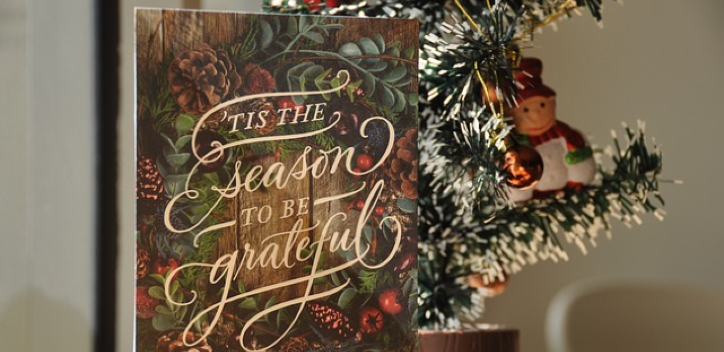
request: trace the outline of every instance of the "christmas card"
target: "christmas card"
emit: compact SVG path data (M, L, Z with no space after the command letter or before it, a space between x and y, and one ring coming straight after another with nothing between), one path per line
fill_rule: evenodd
M136 10L137 241L136 268L136 350L140 352L220 351L414 351L417 326L417 101L418 23L412 20L271 15L151 9Z

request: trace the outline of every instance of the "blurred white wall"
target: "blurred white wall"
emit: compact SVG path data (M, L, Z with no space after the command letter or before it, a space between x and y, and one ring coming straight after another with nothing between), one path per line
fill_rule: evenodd
M560 23L558 31L545 30L536 40L536 47L526 54L544 59L543 80L558 92L558 117L592 137L594 143L605 145L611 142L610 129L620 129L620 120L635 126L636 119L647 121L647 132L663 146L666 178L685 180L684 186L662 185L668 215L663 224L652 217L644 218L644 225L630 230L622 226L613 228L613 240L600 239L598 247L584 257L575 247L570 247L571 259L565 263L543 263L527 268L512 278L507 292L498 298L487 301L486 321L514 326L522 330L522 352L541 352L547 350L544 335L546 313L553 297L568 285L590 278L615 277L724 289L724 257L720 254L724 245L724 234L720 217L724 192L721 182L724 166L720 160L724 145L718 133L724 130L724 109L721 105L724 79L724 22L720 20L724 12L724 3L704 0L679 1L645 0L626 1L625 6L606 0L603 31L598 28L589 14Z
M26 256L28 252L28 240L26 218L28 202L26 198L28 156L26 136L28 132L27 113L27 25L27 10L23 0L11 0L0 4L0 64L0 106L3 110L0 116L3 128L0 128L0 150L13 152L0 153L0 160L2 173L0 187L0 223L3 227L0 231L0 279L3 283L0 287L0 340L8 342L8 349L23 351L27 348L26 331L28 306L23 291L26 290L29 282Z
M93 45L93 0L42 1L6 0L0 3L0 102L2 127L0 131L0 225L0 339L3 351L90 351L93 340L94 313L95 181L95 115Z

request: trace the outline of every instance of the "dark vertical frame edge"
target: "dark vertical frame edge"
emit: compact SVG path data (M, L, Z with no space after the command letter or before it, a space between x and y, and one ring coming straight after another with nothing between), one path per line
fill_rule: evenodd
M99 352L112 352L116 350L116 320L118 257L119 230L118 221L118 145L119 81L120 60L119 55L120 33L119 0L95 0L95 55L96 117L97 127L95 143L98 151L97 155L95 192L96 196L96 247L95 260L96 264L95 281L95 322L94 351Z

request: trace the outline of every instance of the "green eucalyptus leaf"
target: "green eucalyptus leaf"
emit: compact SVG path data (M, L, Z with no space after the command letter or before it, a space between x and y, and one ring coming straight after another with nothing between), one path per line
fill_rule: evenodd
M181 153L179 154L169 154L165 156L166 160L168 164L175 168L178 168L186 163L190 158L191 154L189 153Z
M405 297L409 296L412 292L412 290L414 287L414 281L413 279L409 279L404 282L401 292L402 290L402 296Z
M381 89L379 89L379 90L381 97L382 105L390 108L394 106L395 102L395 98L394 93L392 93L391 89L384 85L381 85Z
M175 143L169 137L162 133L160 133L161 137L166 141L171 148L175 148Z
M163 149L163 155L166 155L175 154L178 152L175 148L175 143L174 145L168 146L164 146ZM173 143L172 141L171 143Z
M258 23L260 23L260 27L261 33L260 31L261 38L260 47L262 50L267 49L272 42L274 36L273 31L270 24L266 20L262 20Z
M415 54L417 50L415 47L409 47L405 49L403 53L403 58L407 59L408 60L413 60L415 56Z
M177 292L180 287L180 282L177 280L176 280L172 282L170 290L172 296ZM170 276L171 271L169 269L168 273Z
M299 87L301 91L306 91L306 80L307 82L306 76L303 75L299 77ZM295 99L294 98L295 103L300 104L301 102L299 102ZM303 101L303 98L301 97L298 98L302 98L302 102ZM295 98L297 98L296 96Z
M383 76L382 79L388 83L392 84L404 77L408 74L408 72L406 68L402 66L398 66Z
M372 232L372 227L368 225L365 225L362 232L368 242L371 242L372 240L373 230Z
M157 313L162 314L168 315L172 315L173 314L172 312L166 305L160 304L161 305L157 305L155 309Z
M306 69L310 67L316 65L312 62L308 61L305 61L289 69L287 73L287 76L297 77L301 76Z
M175 148L178 152L179 151L191 141L192 137L191 135L186 135L177 139L175 143Z
M333 23L329 24L324 24L323 27L327 29L340 29L344 27L342 24L338 24Z
M376 56L380 54L380 52L376 44L369 38L365 37L358 40L357 44L362 51L363 55L372 56ZM373 65L382 60L378 58L365 58L362 62L362 64L367 65Z
M354 102L355 97L354 93L355 91L363 82L362 80L358 80L353 82L352 82L345 87L346 91L351 102Z
M306 38L313 41L314 42L319 44L323 44L324 42L324 37L320 34L316 32L307 32L302 35Z
M309 21L310 17L306 16L299 16L298 27L299 34L307 31L309 26Z
M197 215L203 215L207 214L210 209L210 206L207 204L202 204L198 206L196 206L191 208L191 213L196 216Z
M152 278L160 284L163 285L165 282L165 277L161 275L157 274L151 274L147 276L151 278Z
M175 315L179 321L181 321L188 311L188 306L181 306L177 311Z
M160 174L165 178L169 175L169 172L167 166L162 162L161 161L161 156L159 156L156 161L156 165L158 169Z
M322 82L326 82L326 80L327 76L331 73L332 69L331 68L324 71L316 77L315 78L315 83L320 84ZM320 83L318 83L319 81Z
M343 310L346 310L351 307L352 302L355 297L356 297L357 293L356 289L351 288L347 288L341 293L338 302L339 307Z
M337 287L341 285L341 281L338 273L332 273L330 276L330 278L334 286Z
M399 198L396 203L397 207L402 211L405 213L411 214L413 213L417 213L417 203L414 201L409 199L403 198Z
M410 93L408 96L408 101L409 105L413 106L417 106L419 102L419 97L418 93Z
M305 81L313 81L324 72L324 68L320 65L313 65L305 70L302 75L305 79Z
M285 310L279 310L277 315L276 322L277 326L283 326L285 322L288 322L290 318L289 317Z
M287 34L291 36L295 36L298 32L298 28L297 17L293 16L289 16L288 19L286 35Z
M173 329L176 325L176 318L171 314L165 314L157 313L152 320L152 325L155 330L160 331L165 331Z
M403 87L409 86L412 81L412 76L408 75L406 75L399 80L394 83L393 85L396 87L402 88Z
M164 186L168 195L174 196L181 192L184 189L186 180L189 174L181 174L179 175L170 175L166 178L164 182Z
M166 296L163 288L159 286L151 286L148 291L149 296L156 299L161 300L165 300Z
M377 46L374 41L369 38L365 37L362 37L357 43L361 50L364 55L378 55L381 53L380 52Z
M220 180L218 174L216 173L205 173L203 177L205 179L211 182L211 184L216 185L220 184Z
M276 34L280 32L281 26L281 22L279 17L275 16L271 18L271 22L270 24L274 33Z
M385 52L386 48L386 47L383 36L379 33L376 33L373 39L375 43L377 46L379 52L381 53Z
M185 133L193 128L194 124L194 119L192 116L185 114L181 114L176 118L175 123L175 127L179 134L181 134Z
M389 64L385 61L380 60L379 62L378 62L374 65L368 68L367 67L367 71L372 72L379 72L383 71L388 68Z
M256 310L257 308L257 304L256 300L252 297L248 297L242 301L238 306L238 308L242 309L251 310Z
M400 48L400 42L396 42L391 46L387 48L386 54L390 56L396 57L400 57L400 51L399 46ZM396 60L392 61L391 62L393 66L397 66L399 62Z
M340 87L341 83L340 79L339 78L335 76L330 82L330 84L332 88L336 88ZM338 97L341 97L341 90L337 90L336 93Z
M361 56L363 53L359 46L357 44L353 43L345 43L339 50L339 54L344 57L347 58L352 57ZM357 64L358 64L363 60L359 59L351 59L351 61Z
M407 100L405 96L400 90L396 88L391 89L395 97L395 103L392 110L397 113L401 112L405 109Z
M363 89L365 93L367 96L371 96L375 93L376 85L376 79L372 74L366 73L365 74L363 84Z
M279 301L279 297L277 296L272 296L267 302L265 305L265 309L268 309L272 307L278 303Z

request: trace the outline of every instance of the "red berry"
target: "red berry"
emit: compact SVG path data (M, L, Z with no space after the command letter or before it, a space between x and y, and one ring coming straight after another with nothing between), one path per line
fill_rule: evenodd
M169 258L165 264L162 259L158 258L154 263L154 273L164 276L170 271L172 271L179 267L179 263L173 258ZM175 279L178 274L177 272L172 279Z
M149 286L138 286L136 289L136 307L137 317L143 319L149 319L156 315L156 307L160 302L152 297L148 294Z
M316 11L321 10L321 0L304 0L304 3L307 5L309 10L312 11Z
M381 310L386 313L391 315L395 315L401 312L403 308L401 304L399 303L399 299L401 294L399 290L395 289L388 289L381 293L378 298L378 302Z
M277 99L277 107L280 109L293 109L298 105L296 105L291 97L284 97Z
M375 334L379 332L382 328L384 324L384 318L381 311L376 308L367 306L361 309L360 312L360 331L364 334Z
M380 217L384 215L384 208L381 206L376 206L374 209L374 215Z
M356 164L362 171L366 171L370 169L373 165L374 161L373 159L370 155L366 154L361 154L357 157L356 162Z
M393 269L393 271L397 273L407 271L416 263L417 259L417 252L410 251L400 257L398 261Z
M359 200L355 201L355 208L358 210L362 210L365 206L365 202L362 200Z

